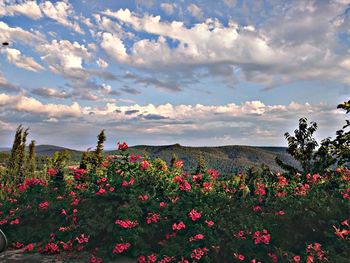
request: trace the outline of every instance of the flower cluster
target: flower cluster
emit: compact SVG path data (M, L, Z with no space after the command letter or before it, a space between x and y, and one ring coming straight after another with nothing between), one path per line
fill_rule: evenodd
M172 229L175 230L179 230L184 229L186 228L186 224L185 226L184 222L180 221L179 223L175 223L172 225Z
M117 219L115 222L116 225L118 225L123 228L128 229L136 227L138 225L138 221L137 220L133 221L132 221L128 219L124 220Z
M113 250L112 253L117 254L123 253L125 251L129 249L131 245L129 244L131 243L120 243L116 244L116 245Z
M261 231L255 231L255 233L253 235L253 240L255 244L258 244L263 243L267 245L269 244L270 240L270 235L266 229L263 229L261 233Z
M192 221L196 221L197 219L201 218L202 214L194 209L192 209L189 213L189 217L190 217Z
M160 214L156 213L149 212L146 219L147 224L156 223L160 221Z

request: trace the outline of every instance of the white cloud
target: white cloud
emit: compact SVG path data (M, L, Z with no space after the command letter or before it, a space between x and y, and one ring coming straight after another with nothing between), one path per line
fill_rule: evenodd
M176 4L166 3L161 3L161 5L160 5L162 10L169 15L173 14L174 13L175 5Z
M58 23L64 26L68 27L81 34L84 34L84 32L76 21L72 21L71 19L74 15L74 10L72 5L67 1L59 1L55 3L53 3L49 1L46 1L42 3L41 2L40 7L43 13L48 17L54 20Z
M197 18L202 18L203 16L203 12L201 8L194 4L190 4L187 8L187 9L191 14L193 16Z
M314 4L301 2L297 5L293 5L286 11L281 9L282 17L276 16L262 28L258 28L254 25L240 26L234 21L229 21L228 25L224 25L215 19L208 19L204 22L187 27L183 22L177 21L168 22L162 21L160 16L145 15L139 15L127 9L121 9L114 12L107 9L102 14L118 20L122 25L125 31L130 27L134 30L151 34L158 35L158 39L134 39L132 46L127 48L122 38L104 33L104 42L109 42L103 48L120 63L126 63L130 65L158 71L179 72L185 74L194 69L202 67L210 69L216 66L227 67L226 71L233 66L240 69L240 77L247 81L261 83L268 86L300 80L315 79L334 80L345 83L350 83L347 70L343 63L350 57L349 53L340 53L335 51L340 45L336 43L337 35L337 24L330 22L344 11L344 6L338 4L317 6ZM177 41L175 47L169 45L167 39ZM225 76L226 79L236 79L232 77ZM113 47L115 41L117 48Z
M101 68L105 68L108 67L108 63L104 60L100 58L96 61L97 65Z
M45 97L52 98L50 97L57 98L68 98L72 95L64 91L60 91L56 89L44 87L42 88L38 88L33 90L32 93L40 96Z
M104 34L103 32L101 46L107 53L118 61L121 62L127 62L128 60L128 55L126 51L126 49L121 39L117 36L107 32L105 32Z
M1 49L1 53L6 54L8 62L15 64L18 67L31 71L37 72L45 69L39 64L31 57L28 57L22 54L19 50L11 48L7 48L2 50Z
M40 9L36 1L25 1L20 3L12 4L6 4L4 0L0 0L0 16L9 16L22 15L27 16L33 19L38 19L42 17L42 14Z
M54 104L51 103L45 104L39 101L34 98L20 95L16 96L10 96L2 93L0 96L0 107L4 107L6 110L10 110L28 112L34 114L44 114L50 118L73 117L77 117L81 115L82 110L79 104L75 101L72 105Z
M47 44L41 45L37 52L43 53L42 59L49 64L49 67L53 72L65 74L69 76L73 75L78 73L69 70L73 69L83 69L83 60L90 60L92 56L91 54L85 46L80 44L77 42L73 42L73 43L68 40L53 40L52 42Z
M0 41L3 42L8 42L12 43L13 42L21 44L26 44L34 47L46 42L45 36L40 33L41 32L35 31L27 31L19 27L12 27L8 26L5 22L1 21L0 22Z

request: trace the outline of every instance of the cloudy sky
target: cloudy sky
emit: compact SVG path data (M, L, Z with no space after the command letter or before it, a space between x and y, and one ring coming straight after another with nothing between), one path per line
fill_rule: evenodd
M342 125L346 116L336 109L337 104L350 98L350 0L257 0L187 1L146 0L102 1L92 0L30 1L0 0L0 41L10 45L0 47L0 146L11 146L15 128L20 124L30 127L30 139L36 139L38 144L53 144L80 149L94 146L98 132L105 128L108 139L106 148L114 148L117 141L127 141L130 145L145 144L157 145L179 143L185 145L230 145L235 144L285 146L284 132L291 132L297 127L298 119L305 116L319 124L318 138L333 136Z

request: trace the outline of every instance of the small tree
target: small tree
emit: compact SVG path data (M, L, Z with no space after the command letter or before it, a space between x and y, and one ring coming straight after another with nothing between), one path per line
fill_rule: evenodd
M303 172L306 173L322 173L326 172L328 168L337 161L332 156L331 147L332 143L330 138L324 139L321 143L320 147L316 149L319 145L313 137L314 132L317 130L317 123L311 122L309 126L306 118L301 118L299 121L299 129L294 130L294 137L287 132L285 133L285 137L288 142L288 147L287 152L299 162ZM282 168L294 174L294 173L301 172L298 168L288 165L278 158L276 158L276 163Z
M18 169L19 181L21 182L24 180L25 176L25 172L26 166L25 168L26 160L26 140L29 133L29 128L28 128L23 132L22 136L22 140L20 148L18 164Z
M29 145L29 153L27 161L27 165L28 171L31 177L33 178L35 176L36 166L35 146L35 140L32 140L30 144Z
M18 181L19 161L20 157L19 156L20 150L21 152L22 134L23 130L22 125L19 125L16 130L15 136L9 160L7 167L7 179L8 183L12 182L16 185Z
M95 152L94 153L94 166L96 167L100 165L102 163L103 159L103 145L106 140L106 136L105 135L104 130L102 130L97 137L98 139L98 140Z
M197 167L195 171L195 174L205 173L206 172L208 168L207 169L207 165L204 159L202 154L201 153L198 157Z
M332 142L333 149L333 153L335 157L338 161L338 165L344 165L349 166L350 164L350 129L349 131L350 125L350 120L346 120L346 123L340 131L339 129L336 133L336 137ZM345 110L347 114L350 112L350 100L348 101L338 105L337 108Z

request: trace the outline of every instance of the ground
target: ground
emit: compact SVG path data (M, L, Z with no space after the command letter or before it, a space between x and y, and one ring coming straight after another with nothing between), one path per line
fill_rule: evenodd
M80 263L84 263L89 262L88 258L90 257L86 254L72 255L67 254L51 255L44 255L36 253L33 254L23 253L23 250L7 250L7 251L0 253L0 262L9 263L62 263L69 262ZM137 261L128 258L124 258L117 261L109 262L111 263L133 263Z

